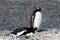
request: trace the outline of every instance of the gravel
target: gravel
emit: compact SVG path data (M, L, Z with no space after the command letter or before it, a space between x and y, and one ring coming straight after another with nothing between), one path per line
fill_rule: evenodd
M38 32L36 32L36 33L32 35L28 35L27 37L27 35L19 36L17 37L16 35L12 34L11 34L8 32L12 32L7 30L0 32L0 40L60 40L60 31L59 31L56 29L49 29L48 31ZM6 34L8 33L9 35Z

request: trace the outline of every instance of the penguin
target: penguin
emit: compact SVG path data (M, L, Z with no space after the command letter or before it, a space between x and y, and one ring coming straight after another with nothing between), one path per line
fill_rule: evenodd
M21 27L17 28L13 31L10 33L15 35L18 36L27 35L31 33L34 34L36 32L34 31L38 29L35 28L35 29L32 27L26 28L28 27Z
M42 8L38 7L36 8L35 9L32 14L30 21L31 28L32 27L34 27L34 30L36 27L37 31L40 30L42 19L42 12L41 14Z
M38 31L41 24L42 17L41 10L43 9L39 8L36 8L33 12L31 17L30 20L30 27L29 28L27 27L21 27L17 28L10 33L13 34L17 36L28 35L30 35L30 33L34 34L37 30Z

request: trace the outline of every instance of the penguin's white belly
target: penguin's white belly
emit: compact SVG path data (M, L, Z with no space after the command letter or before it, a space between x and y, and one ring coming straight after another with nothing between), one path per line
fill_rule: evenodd
M35 27L39 28L41 24L42 16L41 12L36 12L35 18L34 21L34 27Z
M24 33L25 32L27 31L25 30L22 31L16 34L18 35L15 36L18 36Z

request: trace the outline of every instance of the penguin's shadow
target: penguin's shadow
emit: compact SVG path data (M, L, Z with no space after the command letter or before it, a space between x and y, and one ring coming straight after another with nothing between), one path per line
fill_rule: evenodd
M38 32L42 32L47 31L49 30L40 29L42 30L38 30Z

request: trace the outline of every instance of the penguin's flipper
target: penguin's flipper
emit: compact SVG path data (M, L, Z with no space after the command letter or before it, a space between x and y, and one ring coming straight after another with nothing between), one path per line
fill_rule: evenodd
M34 19L34 15L32 15L30 19L30 27L33 27Z

